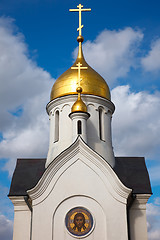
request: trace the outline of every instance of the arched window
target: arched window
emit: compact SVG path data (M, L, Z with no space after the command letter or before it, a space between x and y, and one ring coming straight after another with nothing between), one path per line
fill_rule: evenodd
M80 120L78 120L77 123L77 132L78 134L82 134L82 125Z
M100 140L105 141L104 130L104 113L102 108L99 108L99 134Z
M58 109L55 113L55 123L54 136L54 142L60 141L59 140L59 113Z

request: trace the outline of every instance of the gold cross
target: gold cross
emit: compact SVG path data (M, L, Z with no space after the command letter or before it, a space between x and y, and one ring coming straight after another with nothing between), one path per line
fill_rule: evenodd
M83 69L88 69L88 67L82 67L82 65L79 61L77 65L76 63L77 67L71 67L71 69L77 69L78 71L78 86L80 86L81 77L80 76L80 70Z
M68 10L73 12L78 11L79 13L79 28L77 28L77 31L79 31L79 36L83 35L82 34L81 30L83 27L83 25L81 23L81 18L82 20L81 13L83 11L91 11L90 7L89 9L83 9L83 5L80 4L76 7L79 9L70 9Z

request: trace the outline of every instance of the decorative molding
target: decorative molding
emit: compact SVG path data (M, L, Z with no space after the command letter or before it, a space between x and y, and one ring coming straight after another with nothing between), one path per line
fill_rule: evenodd
M93 107L96 111L96 107L93 103L89 103L88 105L87 103L87 110L88 108L89 107Z
M146 210L146 202L147 204L149 197L150 199L151 194L138 194L134 195L136 196L132 206L130 210Z
M61 107L61 112L62 112L64 108L68 106L70 108L71 108L71 104L66 104Z
M112 116L112 114L110 110L106 111L105 114L111 118Z
M33 189L27 191L31 199L34 200L37 204L49 195L58 180L63 173L72 165L78 160L81 160L82 156L86 159L84 163L94 171L91 166L92 164L96 167L98 172L100 173L99 176L104 183L106 187L113 197L122 203L126 204L128 196L132 190L123 185L123 184L119 179L109 164L99 155L95 152L79 137L78 137L76 141L68 148L64 151L51 162L44 173L41 179ZM52 180L52 184L50 184ZM77 158L74 157L77 156Z
M9 196L9 198L12 202L14 206L14 211L30 211L30 210L25 200L25 197L23 196Z
M80 118L78 119L83 119L87 120L90 116L91 115L87 112L82 112L78 111L80 112L71 112L69 115L69 116L72 120L75 119Z
M91 103L96 103L100 105L102 105L110 109L112 113L113 115L113 113L115 109L115 108L114 104L110 101L104 98L98 96L92 95L81 94L82 98L82 99L86 104L87 105ZM67 101L69 105L69 101L71 104L76 101L77 97L76 93L75 95L73 94L74 95L69 95L60 97L53 100L48 103L46 107L47 113L49 114L52 109L60 105L61 104L66 104L66 100Z
M60 113L60 108L57 106L52 112L53 117L54 116L56 111L59 111Z

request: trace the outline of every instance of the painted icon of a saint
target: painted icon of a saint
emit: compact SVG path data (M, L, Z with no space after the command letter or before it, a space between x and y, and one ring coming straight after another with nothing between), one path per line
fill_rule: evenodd
M85 218L83 214L84 213L77 213L74 217L74 222L73 220L74 224L73 230L76 231L81 232L83 228L84 231L86 229L85 224Z
M76 208L72 208L66 215L65 220L66 227L69 232L75 236L79 236L79 237L87 235L92 229L93 231L93 218L90 212L86 209L82 207L74 207Z

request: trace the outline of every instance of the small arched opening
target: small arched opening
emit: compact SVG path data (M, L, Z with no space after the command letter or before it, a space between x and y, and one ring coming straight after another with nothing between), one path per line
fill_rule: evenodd
M82 134L82 124L80 120L78 120L77 123L77 132L78 134Z
M59 140L59 113L58 109L55 113L55 125L54 134L55 132L54 137L54 142L60 141Z

